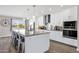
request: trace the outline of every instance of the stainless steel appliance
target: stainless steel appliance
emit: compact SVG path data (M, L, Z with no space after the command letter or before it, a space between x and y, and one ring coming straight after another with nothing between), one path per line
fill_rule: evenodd
M63 30L63 35L64 37L73 38L73 39L77 38L77 31L71 30Z
M69 38L76 38L77 40L77 21L65 21L63 24L64 29L63 30L63 36Z
M77 21L65 21L63 25L64 25L64 29L77 29Z

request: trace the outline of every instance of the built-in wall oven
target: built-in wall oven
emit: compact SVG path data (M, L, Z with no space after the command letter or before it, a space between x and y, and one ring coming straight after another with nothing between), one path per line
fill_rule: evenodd
M77 31L71 30L63 30L63 36L66 37L76 39L77 37Z
M63 26L63 36L68 38L72 38L75 39L73 38L77 39L77 21L64 21Z
M63 25L64 25L64 29L77 29L77 21L65 21Z

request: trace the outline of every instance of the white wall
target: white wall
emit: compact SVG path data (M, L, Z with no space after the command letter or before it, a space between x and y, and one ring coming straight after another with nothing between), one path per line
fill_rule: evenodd
M10 36L11 32L10 33L11 23L11 18L4 17L0 17L0 37L3 37ZM4 23L7 22L6 24ZM5 19L6 19L6 20L5 21Z
M36 30L38 27L39 26L43 26L44 24L43 16L39 16L41 17L37 17L35 20L36 26Z

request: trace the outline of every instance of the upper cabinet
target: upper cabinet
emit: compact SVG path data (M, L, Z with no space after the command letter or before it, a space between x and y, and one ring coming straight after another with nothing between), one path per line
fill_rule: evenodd
M61 13L54 13L56 14L51 14L51 25L56 26L62 26L63 16L62 18L63 14Z
M66 9L59 12L53 14L52 12L51 17L51 24L54 26L63 26L63 21L76 21L77 19L77 7L71 7L73 8Z
M68 9L63 12L64 14L63 13L64 17L64 19L63 17L64 21L73 21L77 20L77 7L73 7L73 8Z

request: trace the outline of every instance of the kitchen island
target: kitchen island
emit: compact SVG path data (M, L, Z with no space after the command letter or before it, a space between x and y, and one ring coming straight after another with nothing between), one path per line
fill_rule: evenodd
M12 33L12 39L15 49L16 47L17 52L20 52L24 53L22 52L27 53L42 53L48 50L49 49L50 41L49 43L50 35L49 37L50 33L51 32L43 30L39 30L34 32L33 31L29 31L29 34L26 34L24 29L20 29L18 30L13 30ZM16 45L15 46L15 44L16 44Z

